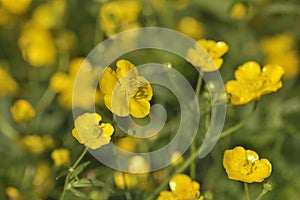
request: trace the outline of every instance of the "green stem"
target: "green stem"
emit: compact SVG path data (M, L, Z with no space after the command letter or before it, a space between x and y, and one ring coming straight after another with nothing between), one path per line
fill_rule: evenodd
M71 175L72 175L72 173L74 170L78 165L85 155L87 153L88 149L86 147L81 154L77 159L73 165L73 166L69 168L69 172L67 176L66 177L64 185L63 191L61 195L60 200L64 200L66 192L69 188L68 187Z
M197 81L196 89L195 90L195 94L198 99L201 91L201 88L203 80L201 74L199 74ZM196 175L196 164L195 160L191 163L190 168L190 177L193 179L195 179ZM191 145L190 149L190 153L191 155L194 154L194 153L196 149L196 144L197 146L196 141L198 140L194 140Z
M241 122L234 126L228 129L223 132L222 133L220 136L220 138L222 138L231 134L241 128L251 117L254 113L257 107L257 100L256 102L255 100L254 105L251 111Z
M260 200L268 191L268 190L263 189L261 193L260 193L256 199L256 200Z
M246 199L249 200L251 200L251 196L250 195L248 185L245 181L244 183L244 187L246 195Z

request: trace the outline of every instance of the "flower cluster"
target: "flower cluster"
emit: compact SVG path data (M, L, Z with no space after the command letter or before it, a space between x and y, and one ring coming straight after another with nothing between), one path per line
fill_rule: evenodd
M272 166L268 159L259 159L259 157L257 153L251 150L245 150L243 147L239 146L231 150L226 150L224 154L223 163L224 168L225 168L229 178L235 180L237 180L249 183L256 182L262 182L265 178L269 177L272 171Z
M259 99L262 95L277 91L282 85L281 79L284 73L284 69L281 66L273 64L274 65L267 65L262 68L255 62L246 62L235 71L235 76L236 80L231 80L226 83L225 88L227 93L231 94L231 104L236 105L245 104L251 101Z

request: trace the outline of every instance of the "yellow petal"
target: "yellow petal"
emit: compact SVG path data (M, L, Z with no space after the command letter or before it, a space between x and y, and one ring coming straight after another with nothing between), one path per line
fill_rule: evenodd
M99 82L100 90L105 94L112 94L116 84L118 81L117 75L116 75L115 71L114 71L109 67L108 67L104 70Z
M264 66L263 70L262 75L267 78L270 82L275 84L275 83L279 82L282 77L283 76L285 72L283 68L279 65L274 64L270 64L265 66Z
M101 122L100 127L102 130L102 134L105 136L111 138L109 137L113 134L114 130L113 126L111 124L107 123L102 123Z
M184 190L184 188L189 187L191 186L192 182L191 178L188 176L184 174L179 174L175 176L169 181L169 184L170 188L173 192L180 191Z
M150 104L147 99L142 99L130 98L130 102L129 107L130 113L133 117L138 118L143 118L147 115L149 114L150 110Z
M76 130L76 128L73 128L72 133L73 137L75 137L75 138L79 143L83 144L83 143L80 138Z
M261 69L259 65L255 62L246 62L235 71L235 76L238 81L250 79L254 79L259 78L259 77L261 73Z
M138 76L138 72L135 66L130 62L126 60L119 60L116 64L117 68L116 73L117 71L117 75L119 79L124 76L126 75L126 78L133 78L137 76Z

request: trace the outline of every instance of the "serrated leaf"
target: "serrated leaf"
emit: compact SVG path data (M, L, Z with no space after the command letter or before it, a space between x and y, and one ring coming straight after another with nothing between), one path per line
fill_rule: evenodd
M72 173L76 175L80 174L90 163L90 161L88 161L86 162L82 164L81 164L77 167L76 168Z
M69 173L69 170L65 169L67 170L64 170L61 172L56 176L56 180L57 180L65 176Z
M69 189L71 193L72 193L76 196L77 196L82 199L90 199L86 194L80 191L73 188L71 188Z

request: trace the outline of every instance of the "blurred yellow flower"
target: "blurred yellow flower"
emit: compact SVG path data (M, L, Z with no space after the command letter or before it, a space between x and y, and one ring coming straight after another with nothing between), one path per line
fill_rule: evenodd
M264 66L262 70L260 66L255 62L246 62L235 71L235 76L236 80L232 80L228 81L225 85L225 91L231 95L231 104L236 105L245 104L251 101L259 99L262 95L277 91L282 85L281 79L284 73L284 69L279 65L268 65Z
M140 1L136 0L118 0L116 1L111 1L104 4L103 5L100 10L100 21L101 27L107 36L109 37L117 33L134 28L136 28L140 27L140 25L137 20L138 16L139 13L141 9L141 5Z
M247 8L243 3L239 2L235 4L234 5L231 10L230 13L230 17L237 20L241 20L246 18L247 14Z
M111 139L111 135L113 134L114 130L113 126L111 124L107 123L103 123L99 124L102 119L102 118L99 114L95 113L86 113L77 117L75 121L75 127L72 131L72 135L76 138L79 143L83 144L92 149L95 149L99 148L104 145L109 143Z
M179 31L185 34L194 39L198 39L204 36L205 28L204 24L192 17L185 17L181 19L180 20L177 26L178 31Z
M237 180L249 183L256 182L262 182L265 178L269 177L272 171L272 166L268 159L259 159L259 157L257 153L251 150L245 150L242 146L238 146L231 150L226 150L224 153L223 161L223 165L225 169L229 179Z
M62 25L61 24L63 20L63 16L66 8L66 4L65 0L52 0L40 5L35 8L32 14L32 22L36 24L37 26L42 27L48 29L56 27L60 25Z
M69 164L70 162L70 151L66 149L60 148L62 149L57 149L53 150L51 154L51 158L53 159L54 163L57 167Z
M0 66L0 96L7 96L14 95L19 91L19 87L18 84L8 72Z
M197 44L196 44L194 49L189 49L187 53L187 60L192 64L195 66L200 67L202 71L207 72L214 71L219 69L223 63L223 59L220 57L223 56L228 50L228 46L225 42L219 41L221 42L212 41L214 40L208 40L202 39L197 41ZM210 67L212 66L207 66L206 63L208 62L206 57L202 55L203 48L205 49L210 56L213 61L215 65L216 66Z
M20 15L26 12L30 5L32 0L13 0L15 1L9 0L0 0L0 5L11 13L16 15Z
M51 191L53 189L55 181L54 183L54 179L55 180L51 172L51 167L49 163L44 161L39 163L38 163L36 167L35 168L35 172L32 181L32 192L37 196L42 199L48 199L49 191Z
M278 64L282 66L284 68L285 72L284 78L291 79L296 77L299 73L299 65L300 61L299 60L299 56L296 39L294 35L288 32L287 32L269 37L267 37L261 40L260 44L263 52L266 56L265 63L268 64Z
M184 158L183 158L181 153L178 151L174 151L176 152L172 153L170 160L173 166L177 166L178 165L184 161Z
M36 114L34 109L30 103L26 100L22 99L18 99L20 100L15 101L13 105L11 106L10 110L12 115L15 122L20 123L26 123L30 121L35 115Z
M117 188L122 189L128 188L129 189L136 187L138 183L138 176L137 178L136 174L127 173L119 172L115 172L114 175L114 181Z
M116 65L117 65L116 73L109 67L105 68L99 82L100 88L104 95L104 101L106 106L110 111L119 116L127 116L130 114L134 117L138 118L142 118L149 114L150 108L150 101L152 97L152 89L150 83L143 77L138 75L138 71L134 65L130 62L126 60L119 60Z
M48 149L50 149L54 147L55 145L55 143L53 139L50 135L38 136L40 135L28 135L21 138L20 137L20 142L23 147L27 150L33 153L41 153Z
M14 26L15 24L15 20L16 18L10 13L5 9L4 8L0 6L0 26L2 26L6 28L10 28Z
M5 190L6 195L8 196L9 200L26 200L28 199L25 195L21 194L21 193L17 188L13 187L7 187Z
M135 151L137 146L139 142L138 138L128 136L128 137L121 138L117 140L115 144L120 148L125 151L133 152Z
M198 200L203 200L203 196L200 196L200 185L198 182L194 181L188 176L184 174L178 174L173 177L169 182L169 186L171 190L171 192L167 191L162 191L157 199L158 200L191 200L189 199Z
M100 92L97 88L93 88L93 82L97 75L91 65L87 61L85 62L85 58L80 57L72 59L69 65L69 73L63 73L59 72L54 74L51 78L49 83L51 90L59 94L58 101L60 105L67 109L72 109L72 106L82 108L89 108L95 104L93 103L100 104L101 102L101 96ZM73 89L76 89L76 94L82 94L73 99ZM79 87L74 88L75 79L79 83ZM80 75L81 76L77 76L78 70L82 68Z
M49 30L39 26L37 26L31 23L28 23L24 28L22 31L18 41L18 44L22 52L23 58L31 65L35 67L47 66L52 65L56 61L56 57L57 51L54 41L54 40Z

